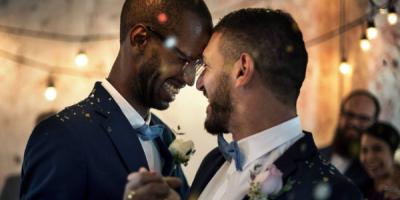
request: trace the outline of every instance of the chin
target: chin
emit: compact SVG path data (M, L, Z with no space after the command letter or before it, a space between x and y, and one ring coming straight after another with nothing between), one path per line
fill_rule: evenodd
M228 133L228 130L224 127L220 124L222 123L217 123L217 121L215 120L211 121L213 120L206 120L204 124L205 128L210 134L215 135L222 133Z
M151 107L158 110L165 110L169 108L170 104L171 103L164 102L159 103L155 104Z

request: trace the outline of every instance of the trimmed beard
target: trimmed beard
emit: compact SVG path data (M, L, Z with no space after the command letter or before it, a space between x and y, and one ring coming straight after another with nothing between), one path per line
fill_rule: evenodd
M341 128L337 127L335 136L332 144L333 148L333 151L341 156L342 156L349 159L358 159L360 151L360 137L356 138L353 138L347 137L345 132L346 130L345 128ZM357 129L353 127L353 129L359 132L360 130Z
M216 82L217 87L214 93L214 99L209 96L210 100L210 105L211 111L204 124L207 131L213 135L221 133L228 133L228 125L233 109L233 107L230 95L229 76L225 73L221 75L221 76L217 84Z
M161 109L159 110L167 109L162 107L160 102L157 102L157 99L155 99L155 85L158 78L160 74L158 70L161 65L161 61L160 56L157 52L154 51L149 59L143 62L139 69L137 74L135 78L136 81L131 84L131 89L133 96L139 103L145 107L150 108Z

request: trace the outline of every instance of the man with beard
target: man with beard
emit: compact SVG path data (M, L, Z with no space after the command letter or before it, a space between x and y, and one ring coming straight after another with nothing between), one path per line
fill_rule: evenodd
M251 185L254 177L261 182L261 191L265 196L256 199L289 199L297 200L312 199L352 200L361 199L361 193L352 183L319 155L311 134L302 131L300 120L296 113L296 103L305 75L308 58L301 32L292 17L284 11L259 8L250 8L236 11L225 16L216 26L213 34L203 54L204 68L195 85L209 100L205 125L208 132L217 136L219 146L211 151L203 160L197 172L190 190L189 199L212 200L232 200L245 199L259 195ZM140 173L143 180L149 180L148 175L139 172L132 175L127 190L143 190L136 183L140 182ZM229 143L224 140L223 133L232 133L233 142ZM267 175L266 180L260 177Z
M180 165L173 163L168 147L174 139L172 131L159 119L148 111L152 108L166 110L184 85L193 85L198 62L212 32L212 22L210 13L203 0L173 0L165 1L143 0L127 0L122 7L120 34L120 50L107 79L96 83L90 96L79 103L67 108L36 126L27 144L22 172L21 199L77 200L84 199L122 199L127 175L143 166L162 175L179 177L183 183L178 192L183 196L187 195L188 187ZM151 196L158 196L161 191L157 190Z
M348 95L342 102L341 105L339 118L335 136L331 145L320 150L320 153L324 156L343 174L348 177L360 188L364 188L371 181L361 164L359 160L359 156L361 131L366 129L377 121L380 111L380 106L376 96L365 90L355 90Z

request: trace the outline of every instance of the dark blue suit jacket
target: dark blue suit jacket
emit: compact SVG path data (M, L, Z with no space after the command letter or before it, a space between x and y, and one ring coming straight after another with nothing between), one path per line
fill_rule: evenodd
M148 167L144 152L135 131L116 103L98 81L89 97L79 103L65 109L56 115L42 122L35 127L26 147L22 171L21 199L76 200L90 199L97 200L121 200L129 172L137 171L141 166ZM163 176L179 176L184 183L179 192L183 196L187 194L188 186L180 165L174 165L168 146L175 138L170 129L166 128L161 138L154 139L164 163L162 171ZM151 124L164 124L161 120L153 115Z
M282 156L277 159L274 163L283 174L284 186L289 180L293 183L291 189L274 198L280 200L288 199L293 200L307 200L320 199L317 193L318 188L327 189L328 193L323 193L328 195L322 199L337 200L361 200L362 196L357 187L325 160L320 156L310 133L305 133L305 136L292 145ZM189 199L197 199L214 175L226 160L224 158L217 147L205 157L198 170L190 190ZM248 199L247 195L244 199Z

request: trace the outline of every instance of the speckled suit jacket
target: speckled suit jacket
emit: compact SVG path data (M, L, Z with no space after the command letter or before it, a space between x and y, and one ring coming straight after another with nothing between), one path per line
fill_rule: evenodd
M358 188L347 178L338 172L339 171L320 156L313 140L311 133L305 133L305 136L300 139L294 144L281 156L274 162L277 167L283 174L283 182L284 188L291 188L275 197L269 197L269 199L286 200L318 200L322 199L327 200L362 200L362 195ZM205 187L225 161L224 158L216 147L204 159L201 164L193 182L188 199L197 199ZM248 199L247 195L244 199Z
M129 172L137 171L141 166L148 167L146 158L140 142L134 130L116 103L98 81L89 97L79 103L69 107L37 125L30 137L26 147L22 171L21 199L62 200L81 200L85 199L102 200L121 200ZM164 164L162 171L164 176L172 175L180 177L184 183L179 192L182 196L186 195L188 188L186 180L180 167L174 164L168 147L175 137L170 129L166 128L161 138L154 139ZM152 114L151 124L164 124L161 120Z

